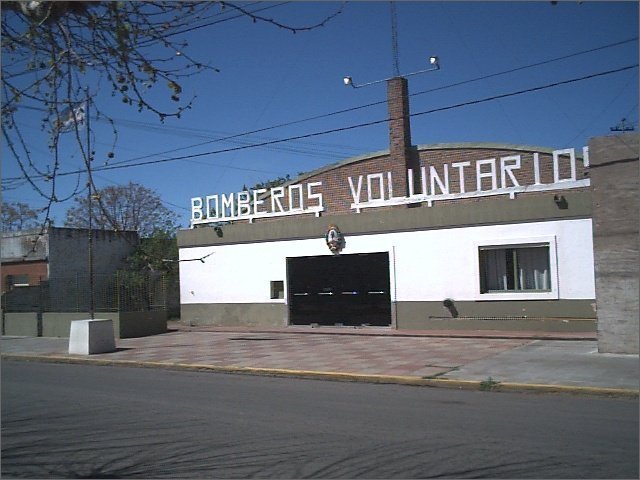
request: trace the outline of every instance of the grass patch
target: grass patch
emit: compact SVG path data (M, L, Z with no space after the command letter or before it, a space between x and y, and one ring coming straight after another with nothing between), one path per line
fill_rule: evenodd
M492 391L497 389L501 382L493 380L492 377L489 377L481 382L480 383L480 390L483 391Z

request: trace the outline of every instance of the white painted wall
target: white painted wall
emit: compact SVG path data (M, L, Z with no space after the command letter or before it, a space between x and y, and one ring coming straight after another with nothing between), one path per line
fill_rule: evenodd
M341 254L381 252L390 252L391 298L396 301L441 301L446 298L462 301L488 299L479 297L477 253L477 244L494 245L515 242L555 239L557 272L556 284L553 294L502 294L505 300L536 298L595 299L593 244L591 219L582 219L445 229L370 235L346 236L346 247ZM281 303L287 300L270 300L270 280L284 280L286 289L286 257L325 255L331 255L323 237L315 239L187 248L180 249L181 303ZM210 254L203 263L197 260L185 261L200 258Z

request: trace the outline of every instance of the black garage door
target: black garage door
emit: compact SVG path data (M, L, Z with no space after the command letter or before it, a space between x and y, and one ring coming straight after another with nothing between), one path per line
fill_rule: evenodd
M331 325L340 324L353 326L362 325L389 326L391 322L391 313L389 267L389 257L387 252L375 253L327 256L297 257L287 259L288 294L290 323L296 325L308 325L314 323L322 325Z

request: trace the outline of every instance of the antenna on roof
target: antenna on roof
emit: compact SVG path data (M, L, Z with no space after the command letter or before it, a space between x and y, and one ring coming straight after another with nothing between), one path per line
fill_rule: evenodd
M627 131L632 131L636 129L633 125L626 122L626 118L622 118L620 122L616 126L612 127L610 127L610 131L614 132Z
M400 77L399 59L398 44L397 19L396 8L394 1L390 1L391 30L392 51L394 72L395 77Z

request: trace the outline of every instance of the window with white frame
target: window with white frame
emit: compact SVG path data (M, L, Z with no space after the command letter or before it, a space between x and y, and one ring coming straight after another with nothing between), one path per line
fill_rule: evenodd
M28 275L24 274L20 274L16 275L6 275L6 282L7 288L11 289L15 287L24 287L29 286L29 279Z
M276 280L278 281L271 281L270 284L270 299L284 299L284 281L280 280Z
M537 244L479 246L480 294L540 292L551 292L552 288L550 252L550 244L546 242Z

